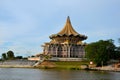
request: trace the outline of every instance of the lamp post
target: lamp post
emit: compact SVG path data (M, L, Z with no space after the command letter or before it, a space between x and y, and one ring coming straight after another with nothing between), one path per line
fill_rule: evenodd
M90 65L89 68L93 68L93 63L94 62L90 61Z
M92 63L94 62L90 61L90 65L94 64Z

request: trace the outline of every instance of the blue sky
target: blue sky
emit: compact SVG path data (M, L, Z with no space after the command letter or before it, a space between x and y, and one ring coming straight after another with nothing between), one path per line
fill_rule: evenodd
M67 16L70 16L71 21L74 28L78 33L83 34L88 36L88 40L83 41L88 43L97 41L101 39L105 40L108 39L113 39L115 40L115 44L118 45L117 40L120 36L120 0L0 0L0 54L1 54L8 51L8 50L12 50L15 54L16 55L22 55L27 56L35 54L42 52L42 48L41 45L45 43L43 42L48 42L50 41L49 36L52 34L58 33L64 26Z

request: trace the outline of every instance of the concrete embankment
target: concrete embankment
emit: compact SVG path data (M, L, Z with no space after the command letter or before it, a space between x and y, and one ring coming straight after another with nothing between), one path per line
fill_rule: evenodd
M33 66L36 62L35 61L21 60L8 60L6 61L1 61L0 63L0 67L10 67L17 68L15 67L20 68L32 68Z
M99 67L89 68L92 70L105 71L115 71L120 72L120 68L116 68L112 66L102 66L104 67Z

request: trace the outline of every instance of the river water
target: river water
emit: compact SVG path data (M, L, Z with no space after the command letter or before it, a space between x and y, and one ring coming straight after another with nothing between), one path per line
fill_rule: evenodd
M47 70L41 69L34 69L18 68L0 68L0 80L120 80L120 72L112 72L96 71L92 71L76 70L53 70L45 69Z

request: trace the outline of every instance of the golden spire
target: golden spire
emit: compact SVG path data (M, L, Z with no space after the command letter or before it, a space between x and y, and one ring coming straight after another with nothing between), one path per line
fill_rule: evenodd
M71 22L69 17L68 15L66 23L64 27L58 34L59 35L69 35L67 36L71 35L75 35L73 36L78 35L79 35L73 28L71 24Z

